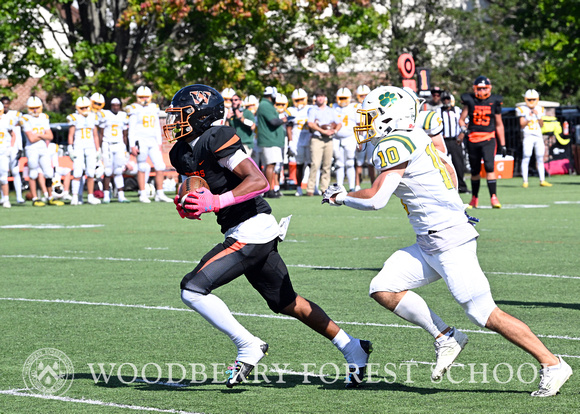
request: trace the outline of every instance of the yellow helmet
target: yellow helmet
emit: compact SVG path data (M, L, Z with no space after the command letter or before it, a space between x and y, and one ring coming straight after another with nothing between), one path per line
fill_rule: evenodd
M299 109L301 109L307 105L308 101L308 96L305 90L301 88L298 88L293 91L291 96L293 104L293 106Z
M90 102L91 108L95 111L102 110L105 104L105 99L103 95L99 93L94 93L90 98Z
M352 96L352 95L351 91L347 88L341 88L337 91L336 96L336 103L341 107L346 107L350 104Z
M524 95L525 102L527 106L531 109L535 108L539 101L539 94L536 90L532 89L528 89Z
M243 104L245 108L249 110L254 114L257 112L258 107L259 103L257 97L253 95L250 95L243 99Z
M41 114L43 110L43 106L42 102L39 97L34 96L30 96L27 101L27 105L28 113L33 116L37 117Z
M225 88L221 93L222 96L224 100L224 104L225 108L231 108L232 106L232 99L235 94L236 94L233 88Z
M366 96L367 95L371 92L370 88L366 85L361 85L357 87L356 91L356 95L357 101L361 104L363 103Z
M283 94L277 94L275 99L275 103L274 105L276 109L279 113L282 113L287 109L288 105L288 98Z
M146 86L142 86L137 89L136 94L137 102L142 105L145 106L151 103L152 99L152 93L150 88Z
M86 97L78 97L76 101L75 107L78 113L81 115L86 117L89 113L91 107L92 101L90 100Z

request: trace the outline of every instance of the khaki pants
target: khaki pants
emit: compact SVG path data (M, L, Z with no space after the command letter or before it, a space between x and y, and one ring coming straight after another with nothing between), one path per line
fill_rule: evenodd
M319 191L324 192L328 187L330 182L332 161L333 159L333 141L331 137L322 137L312 136L310 145L311 153L311 161L310 171L307 188L307 194L312 194L314 191L316 183L317 172L320 170L320 176Z

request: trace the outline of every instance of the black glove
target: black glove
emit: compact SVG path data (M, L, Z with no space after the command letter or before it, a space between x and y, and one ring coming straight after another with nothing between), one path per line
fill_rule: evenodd
M506 147L502 145L501 147L500 145L500 150L502 157L506 157L507 153L507 151Z

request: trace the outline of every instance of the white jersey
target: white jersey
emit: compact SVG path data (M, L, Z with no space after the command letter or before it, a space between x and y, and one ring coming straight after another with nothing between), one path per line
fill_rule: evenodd
M381 139L378 143L373 153L373 165L381 171L408 162L405 172L393 194L400 198L408 215L409 220L417 235L425 235L430 232L439 231L461 224L467 223L463 203L454 187L453 182L439 156L430 137L418 127L411 130L396 130Z
M31 132L38 134L42 134L46 131L50 130L50 120L48 115L42 112L37 118L29 114L22 115L21 121L22 129L24 133ZM40 140L34 143L30 142L27 135L26 140L26 145L28 148L33 147L42 147L46 148L47 144L44 140Z
M75 127L73 145L75 149L84 148L95 148L95 143L93 134L95 126L98 124L98 114L94 112L89 112L87 116L83 116L77 112L67 116L67 121L69 125Z
M429 136L435 136L439 134L443 131L443 122L438 112L434 111L420 111L417 117L415 124L419 127L423 129Z
M293 127L292 130L292 141L297 140L297 146L309 146L311 137L311 133L308 127L308 112L310 108L310 105L306 105L299 109L296 107L290 107L287 109L290 115L294 117L294 119L292 122Z
M345 107L340 107L337 103L333 104L333 109L337 115L340 119L342 126L340 130L336 134L334 138L340 139L345 138L354 138L354 126L356 126L358 120L357 117L357 109L355 104L350 104Z
M11 131L13 130L13 126L11 122L13 120L6 114L0 116L0 155L9 155L12 145L12 136Z
M130 148L134 146L136 141L155 141L158 145L162 145L162 138L159 118L158 114L160 109L158 105L154 103L151 103L144 107L136 102L125 109L129 117L129 129L128 136Z
M125 111L120 111L116 114L115 114L109 110L103 110L99 125L99 127L103 128L103 142L112 143L123 143L123 131L128 130L128 117Z
M23 150L23 147L21 131L21 124L22 114L15 110L10 110L4 115L11 119L11 124L13 132L15 133L16 139L14 148L17 150Z
M545 115L545 111L544 107L538 105L534 108L537 114L532 114L530 108L526 106L520 106L516 108L516 113L518 117L524 117L528 122L526 126L522 130L524 138L531 137L537 137L542 138L542 134L541 127L539 124L539 120Z

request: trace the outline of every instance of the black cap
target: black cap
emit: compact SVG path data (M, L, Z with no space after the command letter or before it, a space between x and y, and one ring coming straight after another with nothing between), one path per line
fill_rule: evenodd
M432 93L430 94L437 93L441 94L443 91L440 87L436 86L435 86L433 87L432 87L430 91Z
M476 86L487 86L491 85L491 81L487 77L483 76L478 76L474 81L473 85Z

